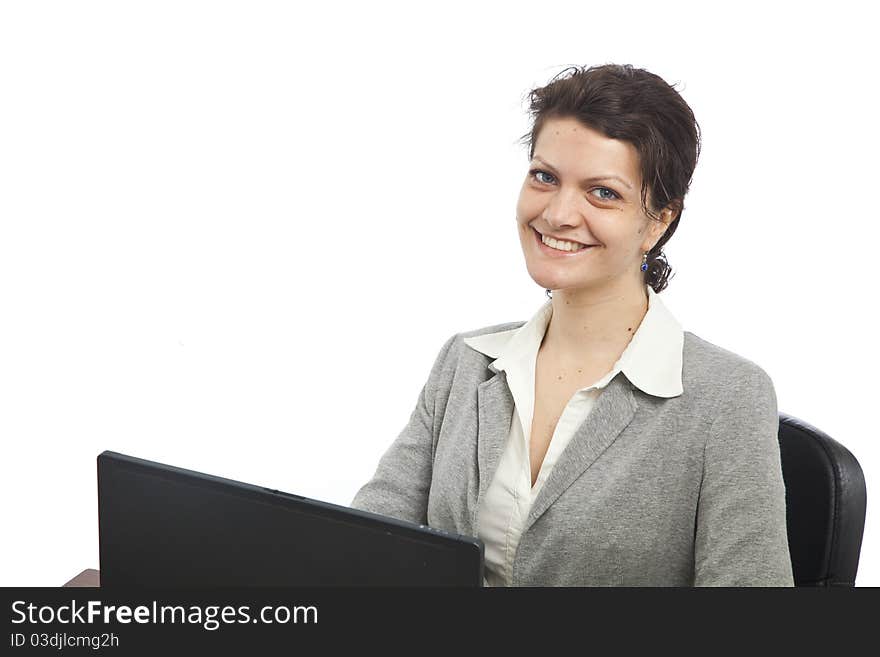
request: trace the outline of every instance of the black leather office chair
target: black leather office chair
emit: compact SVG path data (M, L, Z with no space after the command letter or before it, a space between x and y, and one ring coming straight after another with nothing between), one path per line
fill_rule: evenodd
M779 438L782 468L786 491L788 536L795 586L854 586L863 534L866 508L866 487L862 469L850 451L821 431L794 416L779 412Z

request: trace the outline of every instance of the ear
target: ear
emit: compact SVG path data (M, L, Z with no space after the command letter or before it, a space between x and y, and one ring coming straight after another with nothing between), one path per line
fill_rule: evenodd
M648 232L647 250L653 248L663 235L677 216L678 211L674 204L670 203L661 210L657 220L651 220Z

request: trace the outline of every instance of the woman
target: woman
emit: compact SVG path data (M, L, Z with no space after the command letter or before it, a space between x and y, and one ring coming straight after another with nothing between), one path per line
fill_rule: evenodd
M486 585L543 586L793 586L787 538L785 496L777 438L778 420L775 391L769 376L755 363L683 330L657 295L666 287L669 269L661 248L675 232L699 152L699 127L690 108L672 87L654 74L630 66L608 65L569 70L530 94L533 128L527 136L530 162L517 205L517 225L528 272L550 298L529 321L496 325L453 335L442 348L406 428L382 457L373 478L358 491L351 506L483 539L486 550Z

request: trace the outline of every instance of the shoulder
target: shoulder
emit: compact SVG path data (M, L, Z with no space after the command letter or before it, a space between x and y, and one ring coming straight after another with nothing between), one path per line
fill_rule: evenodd
M461 332L453 335L447 339L442 351L446 353L448 357L457 356L463 353L476 351L466 344L465 340L469 338L515 330L524 325L526 321L511 321L482 327Z
M511 321L482 327L463 332L457 335L457 340L461 354L476 358L480 363L492 358L488 354L492 354L504 345L515 332L527 322L524 321Z
M436 360L434 368L440 376L450 377L457 370L470 367L479 372L485 369L490 359L489 357L466 344L465 339L474 337L514 330L524 325L526 321L511 321L482 327L457 333L449 337L442 346Z
M764 368L752 360L700 337L688 331L684 331L682 363L682 380L685 393L697 404L710 405L717 408L718 402L733 397L764 397L773 396L775 402L775 392L772 380Z
M464 338L473 337L497 332L501 332L510 330L514 330L522 326L527 322L523 321L512 321L483 327L464 332L457 334L463 340Z

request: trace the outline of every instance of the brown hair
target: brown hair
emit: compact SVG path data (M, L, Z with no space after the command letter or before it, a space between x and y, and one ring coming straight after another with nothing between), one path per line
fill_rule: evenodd
M671 204L676 214L665 232L647 255L648 268L644 273L644 279L657 293L665 289L671 269L661 248L675 232L684 207L684 202L700 152L700 129L691 109L675 89L656 74L628 65L605 64L588 68L573 66L560 72L546 85L528 92L529 110L533 123L531 130L519 140L528 146L530 161L533 156L536 139L545 122L551 118L573 118L611 138L628 142L636 148L639 154L642 181L641 194L642 208L651 219L658 220L658 211ZM647 195L650 187L652 208L647 208Z

